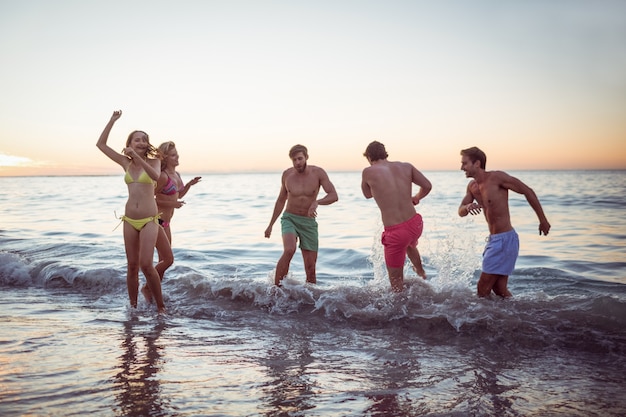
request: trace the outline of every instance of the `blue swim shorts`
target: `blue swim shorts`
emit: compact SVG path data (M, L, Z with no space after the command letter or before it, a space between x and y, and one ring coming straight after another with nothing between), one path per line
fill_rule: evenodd
M306 217L284 212L281 218L281 224L282 234L292 234L296 235L300 242L300 248L305 250L318 251L318 225L316 219L312 217Z
M486 246L483 253L482 272L490 274L494 274L508 276L513 272L519 252L519 239L518 235L514 229L507 232L490 235Z

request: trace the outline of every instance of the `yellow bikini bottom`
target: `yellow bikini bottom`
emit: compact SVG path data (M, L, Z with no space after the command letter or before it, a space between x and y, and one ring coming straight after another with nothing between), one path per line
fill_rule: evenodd
M159 225L158 221L161 215L161 212L155 216L148 217L140 219L134 219L123 215L118 218L121 220L120 224L125 221L138 231L141 231L149 222L153 222ZM119 223L116 228L119 227Z

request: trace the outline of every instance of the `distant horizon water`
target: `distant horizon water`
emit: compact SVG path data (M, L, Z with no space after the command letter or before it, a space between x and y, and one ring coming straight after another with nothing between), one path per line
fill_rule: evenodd
M119 175L121 171L117 170L107 170L107 172L101 173L41 173L41 172L30 174L3 174L2 169L6 167L0 167L0 178L7 177L83 177L114 176ZM248 170L226 171L210 171L198 170L176 169L182 175L208 175L269 174L280 173L291 166L287 164L282 168L271 170ZM534 168L522 169L494 168L493 170L501 170L512 173L518 172L603 172L626 171L626 166L619 168L591 168L579 169L573 168L538 169ZM426 173L451 172L462 171L458 168L444 169L421 169L417 167L421 171ZM365 166L360 169L352 169L340 170L336 169L330 170L326 172L341 173L360 173ZM493 169L489 168L488 171Z

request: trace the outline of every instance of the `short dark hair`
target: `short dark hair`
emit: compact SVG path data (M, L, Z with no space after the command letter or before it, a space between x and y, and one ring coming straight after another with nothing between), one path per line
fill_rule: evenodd
M371 161L382 160L386 159L388 156L384 144L377 141L372 141L367 147L363 155Z
M289 157L292 158L298 153L301 152L304 154L305 158L308 158L308 151L306 147L304 145L296 144L290 149L289 153Z
M477 147L472 147L465 149L461 150L461 155L468 157L472 163L478 160L481 164L481 169L486 169L486 154L482 150Z

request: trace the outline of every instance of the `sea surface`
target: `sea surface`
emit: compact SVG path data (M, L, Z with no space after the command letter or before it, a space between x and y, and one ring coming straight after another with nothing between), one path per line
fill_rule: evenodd
M275 264L282 252L279 221L270 239L263 238L280 185L280 173L211 174L191 173L182 179L202 176L172 220L175 265L166 273L163 289L168 315L161 316L141 298L137 310L129 307L125 281L125 258L121 227L116 229L128 194L122 176L0 177L0 416L622 416L626 414L626 171L510 171L536 191L552 226L549 236L538 236L538 219L522 195L510 194L512 220L521 240L520 257L508 283L513 299L478 299L475 294L487 229L483 215L458 218L457 209L468 182L461 171L425 172L434 189L417 207L426 224L419 245L429 280L423 281L406 265L407 289L398 295L390 292L379 239L382 228L377 205L360 194L360 172L328 172L339 193L339 202L318 208L320 239L317 285L306 285L301 255L297 252L282 288L272 286Z

